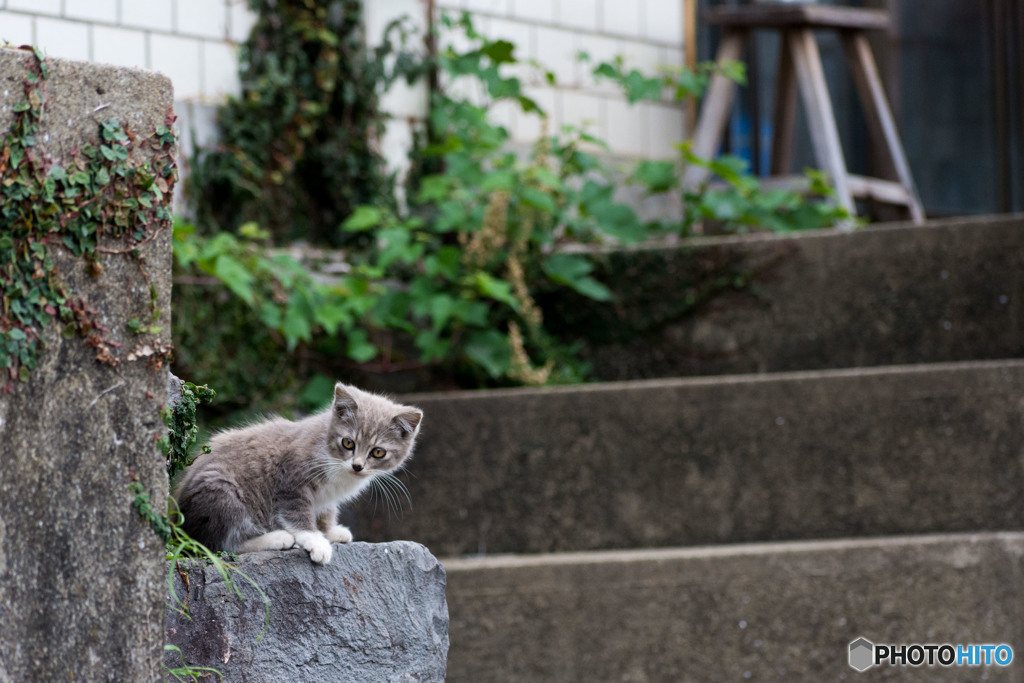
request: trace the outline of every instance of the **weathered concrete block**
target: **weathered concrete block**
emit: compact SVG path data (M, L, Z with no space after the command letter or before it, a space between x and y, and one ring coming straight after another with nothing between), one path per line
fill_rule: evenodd
M447 560L452 645L448 670L448 683L488 683L528 681L693 681L792 680L796 681L859 680L962 681L966 680L1021 681L1018 646L1022 627L1024 534L984 534L834 541ZM1010 667L876 667L861 675L848 662L848 645L860 636L876 644L1010 644L1016 659Z
M547 327L572 342L583 341L582 357L592 363L594 379L613 380L875 366L1022 357L1024 346L1024 215L933 220L922 226L899 224L871 226L852 233L826 231L700 239L681 247L620 250L599 255L596 276L611 287L617 298L610 306L596 306L576 295L562 291L541 297Z
M666 380L409 396L428 415L407 480L416 514L376 515L368 498L357 506L356 536L365 540L418 539L443 557L475 553L548 552L916 533L1024 529L1024 400L1024 360L876 369Z
M303 550L243 554L236 565L265 592L269 600L269 623L262 639L256 642L264 627L264 604L257 593L241 581L242 601L230 591L214 568L198 562L182 563L175 582L179 595L186 600L192 620L171 609L167 613L167 641L180 647L188 665L215 667L230 681L333 681L354 683L444 681L448 648L448 613L445 593L446 577L444 569L425 547L407 541L385 544L356 543L336 547L331 564L314 565ZM166 659L170 667L180 663L180 656L171 652ZM182 573L188 574L188 590L183 586Z
M168 347L171 255L170 229L163 229L139 248L144 265L126 253L112 253L127 244L104 237L100 244L109 251L97 254L98 275L90 275L82 259L72 257L60 244L59 235L50 245L59 279L72 299L96 310L96 322L106 329L104 347L91 347L76 333L65 339L57 322L44 329L45 350L26 381L13 384L13 392L0 398L0 681L147 681L161 678L163 635L159 616L165 611L164 545L132 507L131 483L137 479L156 501L167 497L167 480L155 440L166 430L158 414L166 399L166 371L157 349ZM114 118L124 123L142 143L165 120L173 99L170 80L156 73L53 59L45 86L42 116L33 153L68 165L71 151L98 137L100 121ZM31 54L24 51L0 50L0 132L10 130ZM165 329L158 334L136 335L129 330L129 319L147 320L156 310ZM153 152L141 143L132 152L141 161ZM97 362L98 353L105 350L114 365ZM151 285L156 289L155 307L150 308ZM0 237L10 226L0 224Z

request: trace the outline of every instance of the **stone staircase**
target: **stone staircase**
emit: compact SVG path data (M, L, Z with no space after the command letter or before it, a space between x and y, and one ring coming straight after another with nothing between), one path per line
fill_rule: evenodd
M877 643L1021 644L1024 631L1024 408L1024 218L1006 217L872 228L852 234L712 240L698 247L610 256L606 266L623 274L621 315L634 315L644 303L630 300L628 274L706 260L750 264L755 289L723 293L699 319L669 321L647 341L619 339L587 350L601 375L677 377L565 387L411 396L426 412L422 442L408 480L414 507L398 517L367 504L357 511L358 536L368 540L415 539L445 559L451 625L448 681L614 681L819 680L865 676L922 680L1024 680L1020 663L982 668L881 666L862 675L848 665L848 644L860 636Z

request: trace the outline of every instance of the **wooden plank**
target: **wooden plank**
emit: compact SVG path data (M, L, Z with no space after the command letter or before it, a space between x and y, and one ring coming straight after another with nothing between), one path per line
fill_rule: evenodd
M898 182L884 180L857 175L848 175L847 180L851 195L856 198L875 201L898 206L908 206L908 196L904 188ZM806 195L811 195L811 180L806 175L780 175L760 179L761 188L766 191L781 190ZM708 184L710 189L724 189L729 187L727 183L720 181L714 181Z
M762 5L720 6L707 9L702 14L702 18L708 23L730 27L743 28L808 28L874 30L887 30L890 24L890 14L884 10L856 8L811 4L788 5L784 4L760 4Z
M697 0L684 0L684 63L686 68L694 72L697 70ZM688 97L685 102L686 118L686 132L688 137L692 137L695 131L697 113L696 101L695 97Z
M788 40L788 32L784 31L781 39L774 107L770 174L777 175L790 173L792 166L795 126L797 110L797 86L791 51Z
M804 104L816 159L821 170L826 172L835 190L837 202L851 213L855 214L855 208L848 184L846 166L833 109L824 75L819 49L810 29L799 29L788 32L786 37L789 43L800 90Z
M899 183L905 189L906 203L912 220L916 223L922 223L925 217L896 125L887 101L883 85L877 69L869 43L863 33L844 33L841 37L846 57L864 109L870 132L886 151L891 159Z
M852 196L862 199L868 199L883 203L900 206L910 207L910 198L908 192L899 182L855 175L848 175L848 182Z
M697 128L693 140L692 150L695 155L709 159L714 156L722 138L730 113L736 87L735 82L716 72L712 78L702 106ZM727 29L722 38L716 59L719 64L725 61L735 61L741 58L746 31ZM695 187L707 179L709 172L705 169L690 164L684 172L683 181L684 187Z

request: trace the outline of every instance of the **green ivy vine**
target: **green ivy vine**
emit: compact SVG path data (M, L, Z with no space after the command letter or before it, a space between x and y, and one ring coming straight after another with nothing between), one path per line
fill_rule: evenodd
M171 215L166 205L178 173L172 154L176 139L170 128L173 114L148 137L140 139L114 118L99 123L97 139L72 150L69 161L62 164L50 161L37 140L45 107L45 83L49 77L49 67L41 51L26 50L26 71L23 81L24 96L13 106L14 120L0 147L0 358L0 390L10 394L17 380L25 381L36 366L44 346L43 330L50 324L61 323L63 338L84 337L100 362L117 365L115 344L104 336L107 332L87 302L72 297L61 283L51 249L58 245L86 261L90 274L97 275L102 267L97 257L104 253L123 253L139 258L137 248L171 223ZM137 149L153 152L146 161L136 157ZM127 247L107 246L115 239L126 239ZM140 324L136 331L140 333L153 330ZM156 318L155 302L151 307L151 317Z
M359 204L378 201L393 194L393 182L374 143L383 132L384 117L378 109L379 95L398 74L414 65L406 58L392 70L384 68L393 47L388 40L368 55L365 47L361 0L249 0L249 7L258 17L248 39L241 45L239 73L243 94L231 98L218 110L219 140L217 146L197 152L186 186L195 207L197 221L202 232L233 230L253 220L279 240L302 239L321 244L339 244L338 224Z

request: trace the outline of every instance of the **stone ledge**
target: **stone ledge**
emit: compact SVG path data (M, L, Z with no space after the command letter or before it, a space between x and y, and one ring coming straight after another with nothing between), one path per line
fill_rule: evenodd
M929 221L926 225L895 224L872 226L849 234L828 230L687 240L674 248L647 247L598 253L596 277L611 288L617 298L612 306L596 306L578 295L560 290L539 297L547 327L568 341L585 341L580 357L593 364L593 378L606 381L645 378L791 371L1020 357L1024 350L1024 300L1019 274L1024 267L1024 214ZM687 309L688 296L701 303L695 316ZM752 286L734 289L735 282L749 279Z
M444 561L449 579L452 649L448 680L481 683L524 681L595 681L856 680L857 672L848 665L848 644L861 636L874 643L1009 644L1016 649L1020 642L1024 533L993 533L744 545L722 547L455 559ZM1019 680L1016 667L879 667L868 678L920 681Z
M356 504L356 537L376 541L415 537L441 555L556 552L910 534L1024 529L1024 465L1022 461L1024 360L757 375L657 380L562 387L443 393L405 397L428 416L406 479L417 512L400 518L375 514L369 499Z
M188 665L217 668L228 680L250 681L323 680L358 683L444 681L448 648L448 612L445 594L446 574L439 562L422 545L402 541L384 544L353 543L347 546L335 545L331 564L314 565L303 550L243 554L236 566L264 590L270 602L269 625L261 640L265 614L262 599L251 586L242 585L243 600L234 596L213 567L199 562L179 563L188 575L188 603L192 621L170 608L167 613L167 642L180 647ZM181 598L187 594L180 573L175 578L175 588ZM172 667L181 663L177 653L169 653L166 662Z

